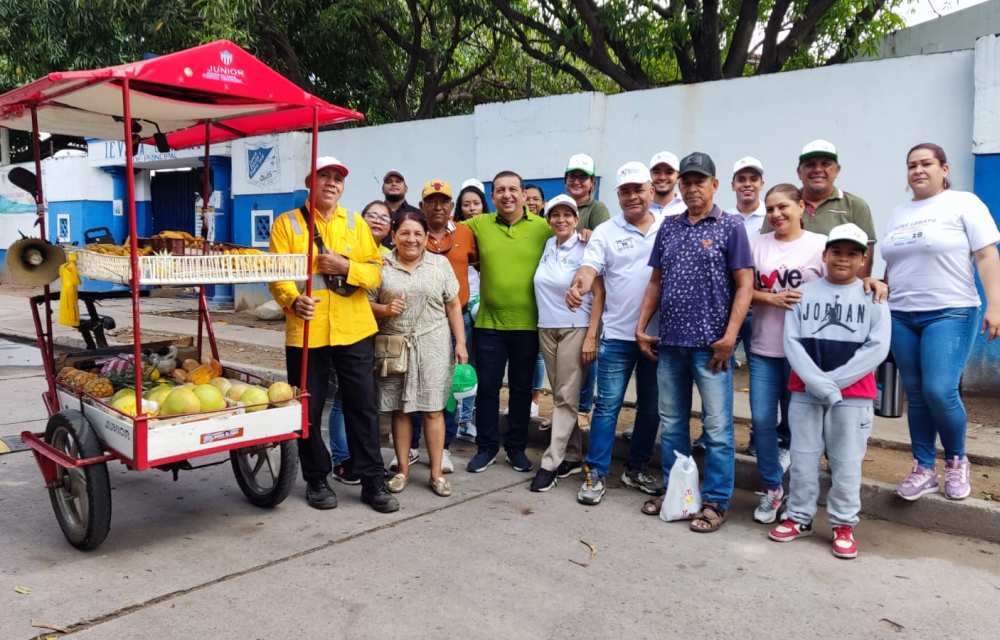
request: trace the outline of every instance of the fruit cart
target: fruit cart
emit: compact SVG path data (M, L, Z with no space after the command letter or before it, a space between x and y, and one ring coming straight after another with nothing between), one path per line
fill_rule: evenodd
M138 237L133 156L141 143L156 145L158 151L204 146L202 203L210 203L209 150L212 144L247 136L312 128L311 173L315 175L319 127L362 118L361 114L331 104L309 94L230 41L218 41L187 50L119 66L86 71L56 72L0 96L0 126L31 131L36 183L27 187L36 198L40 236L8 254L19 261L17 271L45 289L30 301L47 384L42 400L50 416L44 433L23 432L20 436L36 457L61 531L72 545L83 550L98 548L110 531L111 495L107 463L117 460L133 470L159 469L173 472L227 462L205 457L228 455L239 486L251 504L273 508L288 495L297 473L296 439L308 437L308 392L286 388L260 395L269 382L235 367L222 367L203 285L294 280L311 296L313 247L304 255L277 255L232 247L212 247L204 223L199 240L188 234L197 250L175 250ZM46 241L39 131L125 141L126 212L129 232L126 250L99 246L53 248ZM55 357L52 309L61 295L48 289L55 276L51 261L66 251L80 276L127 285L128 291L78 294L92 316L78 324L91 350ZM140 322L140 302L150 285L197 286L199 315L197 337L173 344L143 344ZM95 313L94 301L115 297L131 299L133 345L122 348L109 347L102 334L108 320ZM156 378L177 378L179 385L165 390ZM109 392L124 379L131 383L131 397L125 387L109 397ZM307 380L308 349L302 359L300 380ZM168 244L185 237L160 238Z

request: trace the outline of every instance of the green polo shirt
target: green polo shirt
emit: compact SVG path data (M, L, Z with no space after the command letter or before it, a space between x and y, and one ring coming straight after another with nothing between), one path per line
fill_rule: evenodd
M578 220L577 231L581 231L585 229L593 230L600 224L610 219L610 214L606 206L601 202L592 198L584 204L578 206Z
M479 248L480 268L480 304L475 324L476 328L504 330L537 330L537 308L534 295L533 277L546 243L552 232L546 220L539 216L526 212L513 224L508 226L498 214L479 215L462 222L472 230Z
M869 206L864 200L853 194L837 189L833 195L813 209L806 205L806 210L803 214L803 226L808 231L824 235L828 235L833 228L842 224L853 223L865 231L871 242L875 242L877 236ZM760 233L766 233L773 230L766 218Z

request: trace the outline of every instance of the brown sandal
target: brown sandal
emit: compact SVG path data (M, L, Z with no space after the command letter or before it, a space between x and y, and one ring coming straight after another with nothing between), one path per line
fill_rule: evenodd
M717 531L726 520L726 511L716 504L712 503L704 503L701 511L698 516L692 519L688 527L693 531L701 533L707 533ZM708 526L699 526L699 523L704 523Z
M659 496L659 497L646 500L643 504L641 508L642 513L646 515L655 516L659 515L664 500L664 496Z

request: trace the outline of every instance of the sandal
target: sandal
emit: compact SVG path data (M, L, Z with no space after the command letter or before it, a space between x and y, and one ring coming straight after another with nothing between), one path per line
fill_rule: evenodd
M437 495L443 497L449 497L452 493L451 485L448 480L440 476L436 478L433 478L430 482L430 489Z
M663 504L664 496L660 496L645 501L641 508L643 514L651 516L657 516L660 512Z
M704 503L701 512L694 518L690 522L689 527L693 532L706 533L717 531L726 520L726 511L716 504L712 503Z

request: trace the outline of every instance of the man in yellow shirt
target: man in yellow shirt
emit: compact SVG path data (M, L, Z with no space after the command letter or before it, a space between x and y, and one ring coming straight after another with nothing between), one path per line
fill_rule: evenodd
M364 289L378 288L381 278L381 259L378 246L362 217L338 205L349 169L333 157L319 157L314 185L307 176L304 182L315 199L315 223L312 297L304 296L305 284L286 281L272 283L269 290L286 314L286 364L289 383L300 386L304 320L309 320L309 355L306 388L310 394L308 439L299 441L298 449L308 504L317 509L335 509L338 500L327 480L332 461L322 438L321 427L331 370L336 372L342 394L348 444L354 474L362 479L362 500L377 511L389 513L399 509L398 501L386 489L380 447L374 376L374 335L378 329ZM306 206L283 213L271 226L270 252L306 254L308 250L308 198Z

